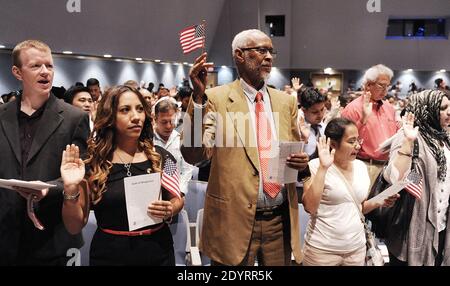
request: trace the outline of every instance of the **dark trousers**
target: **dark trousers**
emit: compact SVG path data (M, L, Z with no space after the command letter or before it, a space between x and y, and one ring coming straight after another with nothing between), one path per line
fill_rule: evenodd
M92 241L90 251L90 266L133 266L137 265L144 266L175 266L175 261L172 236L168 226L164 224L164 227L151 235L135 236L132 237L108 234L98 229L95 234Z

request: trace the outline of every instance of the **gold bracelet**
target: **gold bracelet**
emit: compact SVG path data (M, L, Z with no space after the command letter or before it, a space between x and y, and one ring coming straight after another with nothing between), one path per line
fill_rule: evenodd
M405 153L399 150L398 153L400 155L407 156L408 157L412 157L412 154Z

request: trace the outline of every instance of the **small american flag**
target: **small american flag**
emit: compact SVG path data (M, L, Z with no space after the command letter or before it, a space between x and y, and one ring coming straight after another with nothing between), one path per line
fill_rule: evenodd
M203 24L199 24L197 25L191 26L187 28L180 32L180 43L183 50L183 53L186 54L195 50L199 48L203 48L205 44L205 37L206 39L205 30L205 25Z
M168 157L165 161L163 172L161 180L161 185L168 191L175 196L179 198L181 198L181 194L179 181L180 181L178 169L175 163Z
M423 184L422 176L418 173L415 171L411 171L409 175L408 174L407 179L410 183L405 187L406 192L407 191L413 196L417 199L421 199Z

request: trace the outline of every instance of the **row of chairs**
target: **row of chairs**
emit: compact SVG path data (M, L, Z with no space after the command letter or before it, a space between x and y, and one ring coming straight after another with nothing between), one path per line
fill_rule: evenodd
M200 253L198 247L203 221L203 208L206 194L207 182L198 181L198 168L195 167L193 171L193 178L188 184L188 191L185 198L185 204L184 208L174 220L170 226L174 242L175 258L177 266L190 265L210 265L210 259ZM83 236L85 243L81 250L81 265L89 265L89 254L90 244L97 227L95 216L91 211L88 223L83 230ZM299 234L302 246L304 243L304 238L309 220L309 215L304 209L303 204L298 204L299 214L299 221L300 225ZM383 242L379 241L378 244L382 251L386 263L390 262L387 249Z
M185 198L185 205L183 210L174 218L170 227L174 242L175 258L177 266L192 265L210 265L210 259L199 252L198 247L203 221L203 209L206 192L207 182L193 180L188 183L188 191ZM89 265L89 251L92 238L97 228L97 225L94 213L91 211L87 225L83 228L83 236L85 243L81 250L81 265L85 266ZM300 236L302 245L303 244L306 227L309 220L309 215L303 210L303 205L299 204Z

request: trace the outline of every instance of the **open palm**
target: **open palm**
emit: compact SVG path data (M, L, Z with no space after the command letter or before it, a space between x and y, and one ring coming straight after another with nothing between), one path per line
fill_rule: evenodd
M320 137L317 145L319 158L321 166L325 168L328 168L333 164L334 160L335 150L333 149L330 153L330 138L325 139L325 136L321 136L323 137Z
M298 126L302 140L307 141L308 141L310 134L310 124L306 123L304 117L302 116L300 116L298 122Z
M369 92L364 92L362 96L363 96L363 111L362 109L363 118L367 119L372 113L372 107L373 103L371 102L370 101L371 97L371 93Z
M409 112L404 116L403 115L402 119L403 124L402 125L405 137L410 141L412 142L417 138L418 134L418 127L414 127L414 121L415 117L413 113Z
M85 167L84 162L80 159L79 154L79 147L73 144L71 145L67 145L66 150L63 151L61 166L60 170L62 179L65 185L74 185L80 183L84 177L85 173Z
M298 91L300 89L301 85L301 83L300 78L296 77L293 77L291 80L292 86L295 91Z

